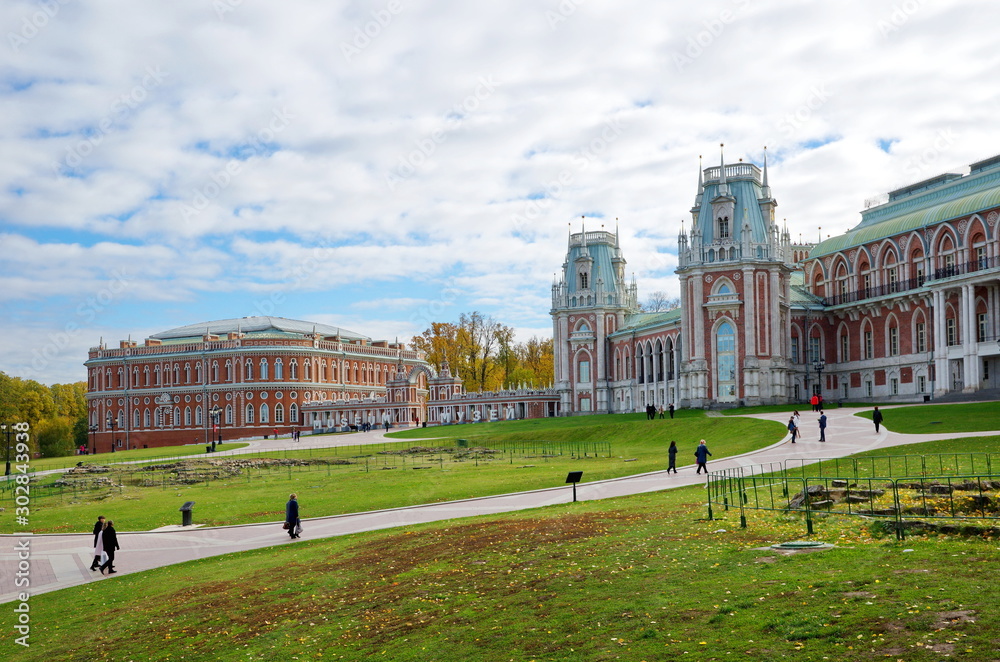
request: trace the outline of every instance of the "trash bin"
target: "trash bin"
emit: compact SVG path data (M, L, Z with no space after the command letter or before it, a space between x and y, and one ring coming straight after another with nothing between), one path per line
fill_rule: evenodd
M212 446L210 445L206 445L206 453L211 453L212 451Z
M427 423L428 422L424 421L422 423L422 428L426 428L427 427Z
M188 501L179 509L182 514L182 526L192 526L192 512L195 502L192 501Z
M929 395L924 395L923 397L923 401L926 402L930 402L931 398L931 396Z

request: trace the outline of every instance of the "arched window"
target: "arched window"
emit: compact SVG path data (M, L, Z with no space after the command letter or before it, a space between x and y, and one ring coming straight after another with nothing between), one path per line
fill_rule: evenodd
M717 239L730 239L730 224L728 216L717 218L718 234Z
M191 383L191 367L189 363L186 363L184 367L185 383Z
M290 423L294 424L298 424L298 409L297 404L294 403L290 405L289 414L289 419Z
M275 419L275 423L284 423L284 408L280 403L275 405L275 409L274 413Z
M269 371L267 359L263 357L260 360L260 380L267 380Z
M161 370L159 365L155 365L154 369L155 385L160 387L161 383Z
M585 355L578 360L577 373L577 382L583 384L589 384L591 380L590 373L590 365L589 356Z
M269 423L269 409L266 403L262 403L259 408L260 416L260 423Z
M311 359L306 359L303 363L303 367L304 377L305 381L311 381Z
M150 409L145 409L143 413L143 428L150 428Z
M296 359L291 359L289 365L289 377L292 381L297 379L297 371L298 363Z
M150 379L150 371L149 366L145 366L144 369L144 385L148 387L151 384Z
M190 407L185 407L184 412L184 425L189 427L192 423L192 413Z
M203 424L202 409L200 405L195 407L195 425L200 426Z
M231 362L227 360L225 365L226 373L226 382L233 382L233 366Z
M727 321L723 321L716 330L717 374L716 373L719 391L719 401L732 401L736 399L736 340L734 327Z
M231 425L233 424L234 420L234 409L231 404L227 404L225 411L225 423Z
M140 427L140 414L138 409L133 410L133 429Z
M253 380L253 366L252 362L248 359L245 364L245 380L248 381Z
M195 365L195 377L196 383L203 383L202 372L202 365L200 361Z
M177 426L181 425L181 412L179 407L175 407L173 410L173 418L171 422L173 426Z
M581 289L588 289L588 274L584 272L580 274Z
M180 384L180 369L179 364L174 364L173 369L173 384L175 385Z
M283 380L283 362L281 358L276 358L275 361L274 376L275 380Z
M216 384L219 380L219 366L217 361L214 361L212 368L212 382Z
M254 424L254 408L252 404L247 404L245 411L245 424Z

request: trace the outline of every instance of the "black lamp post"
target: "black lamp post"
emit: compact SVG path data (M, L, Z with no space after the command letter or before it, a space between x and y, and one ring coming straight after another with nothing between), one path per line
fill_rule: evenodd
M822 360L817 360L813 362L813 366L816 372L817 391L818 391L817 395L820 395L822 391L822 372L825 367L825 362Z
M111 412L109 411L106 416L106 420L107 426L110 430L111 434L111 450L112 454L115 450L114 445L115 440L114 439L115 421L113 416Z
M11 465L9 457L10 453L10 437L13 432L13 426L9 426L6 424L0 424L0 430L4 433L6 442L5 451L5 462L6 460L5 476L9 476L11 472Z
M221 431L219 428L221 410L218 405L214 405L209 413L213 422L213 429L212 450L215 451L216 447L216 442L215 435L218 434L218 443L222 444L221 435Z

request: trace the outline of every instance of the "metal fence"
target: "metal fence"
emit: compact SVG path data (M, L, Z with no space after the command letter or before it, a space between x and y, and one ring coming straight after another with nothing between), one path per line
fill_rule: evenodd
M70 467L62 473L31 474L31 500L57 501L102 498L134 487L168 489L180 486L207 485L219 480L248 483L299 474L332 474L342 471L370 472L391 469L444 470L456 463L483 465L529 460L546 462L560 458L596 458L613 456L610 442L590 442L504 441L481 446L459 438L442 443L412 441L316 448L290 448L220 456L209 453L133 463L102 465L88 461L84 467ZM15 482L0 483L0 507L13 508Z
M959 533L972 522L1000 522L1000 473L994 473L994 466L1000 471L1000 455L983 453L930 454L826 459L811 463L793 460L710 472L708 476L708 517L713 520L716 509L739 509L741 527L746 528L746 510L764 510L802 514L808 534L813 534L814 516L818 513L865 517L888 522L899 539L903 539L907 530L937 530L947 533ZM986 532L1000 535L1000 526L991 526ZM983 533L979 526L964 532Z

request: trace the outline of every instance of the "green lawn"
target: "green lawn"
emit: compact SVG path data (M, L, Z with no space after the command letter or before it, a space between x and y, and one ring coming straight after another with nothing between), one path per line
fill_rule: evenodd
M838 545L830 551L784 556L766 546L803 537L802 521L793 516L748 512L748 528L740 529L736 511L705 522L702 488L688 488L613 500L577 503L500 516L489 516L299 543L193 562L31 597L31 649L17 649L18 661L151 660L219 661L312 659L420 661L569 660L748 660L937 661L946 655L968 660L994 660L1000 613L992 579L1000 569L995 540L913 536L901 544L858 519L817 518L815 538ZM1 629L0 646L13 651L13 628Z
M894 432L909 434L928 434L954 432L974 432L1000 430L1000 402L982 402L938 405L918 405L883 409L883 425ZM874 410L869 410L855 414L870 419Z
M196 444L164 448L149 448L81 456L67 456L35 459L30 464L31 471L41 471L72 467L81 462L89 464L119 463L140 460L151 460L200 454L205 454L205 444ZM217 445L216 451L231 450L246 447L248 443L237 442Z
M325 466L249 472L232 478L189 486L124 487L90 493L58 491L42 486L57 479L56 475L33 485L32 526L35 532L79 532L89 530L97 510L115 520L121 530L147 530L181 521L178 509L185 501L195 501L194 522L212 526L280 520L289 492L299 493L303 517L314 517L561 486L570 470L583 470L586 482L665 469L668 441L676 440L681 450L680 465L693 464L693 452L700 439L707 439L715 459L747 452L779 441L786 432L780 423L750 419L709 418L697 411L674 420L648 421L637 415L548 419L536 430L529 421L419 430L417 434L461 430L471 447L498 445L505 441L546 440L554 442L610 441L613 457L509 456L493 461L440 461L434 456L417 464L432 468L414 471L414 462L391 470L378 469L379 457L355 458L357 465ZM15 530L13 507L0 514L0 531ZM316 458L323 451L278 452L281 457L309 456ZM341 459L351 449L328 449L328 456ZM350 447L369 455L376 449L363 447Z

